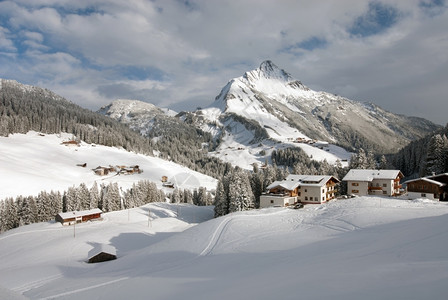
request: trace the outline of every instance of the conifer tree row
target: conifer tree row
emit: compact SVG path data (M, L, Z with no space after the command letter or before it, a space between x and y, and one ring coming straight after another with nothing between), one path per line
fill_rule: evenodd
M448 172L448 123L446 127L436 132L421 139L412 142L395 154L388 156L388 160L396 169L400 169L406 177L411 178L432 175L432 173L441 173Z
M123 191L118 187L117 183L103 184L99 186L95 183L89 190L83 182L77 187L70 187L63 193L51 191L51 192L42 191L36 197L30 196L25 197L20 195L15 198L10 197L6 199L0 200L0 233L20 226L41 222L52 221L58 213L62 212L87 210L95 208L100 208L104 212L114 211L141 206L148 203L165 201L166 197L165 193L157 188L155 183L147 181L140 181L132 186L129 190Z
M77 139L82 140L88 143L93 143L111 146L122 147L129 151L133 151L145 154L152 154L152 149L151 142L143 137L139 134L131 130L126 126L106 117L82 108L47 90L36 87L25 86L12 81L2 79L0 94L0 136L7 136L14 133L26 133L32 130L48 134L64 132L73 134Z

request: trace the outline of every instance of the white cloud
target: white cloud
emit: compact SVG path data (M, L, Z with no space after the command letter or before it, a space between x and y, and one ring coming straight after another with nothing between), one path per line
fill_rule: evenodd
M447 10L439 6L424 10L418 1L382 0L388 8L395 8L400 17L389 27L379 33L363 38L353 37L348 30L360 16L366 15L370 2L349 0L327 1L220 1L153 1L137 0L130 3L117 0L73 1L40 0L34 1L0 2L0 48L15 51L17 46L26 48L17 50L22 54L0 72L0 76L13 76L20 81L22 76L28 83L37 82L49 88L53 87L75 102L94 109L114 99L113 90L121 97L133 98L137 97L162 105L173 105L190 100L194 105L211 103L228 80L256 67L265 59L270 59L312 88L323 90L362 100L371 100L397 112L397 107L387 103L401 103L400 109L414 106L420 99L405 91L425 80L424 89L430 90L433 104L445 105L439 101L445 93L444 85L436 84L437 80L448 80L448 74L444 72L447 62ZM305 50L293 47L314 39L322 41L322 46ZM135 70L141 74L126 78L129 74L117 74L117 70ZM419 114L441 123L443 117ZM20 33L23 39L20 44L10 37ZM393 99L388 99L388 94L393 95Z

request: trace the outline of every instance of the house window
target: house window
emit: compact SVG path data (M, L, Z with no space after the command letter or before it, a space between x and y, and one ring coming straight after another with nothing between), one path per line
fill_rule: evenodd
M307 189L305 189L305 192L307 192Z
M325 201L325 197L322 197L322 201Z
M387 187L387 184L385 183L384 182L383 187Z
M319 201L317 196L316 198L315 196L315 201Z
M359 186L359 183L354 182L353 181L352 186Z
M387 194L387 191L383 191L383 194Z
M322 193L325 193L325 189L322 189Z
M274 200L270 200L270 203L273 204L274 202Z
M352 193L359 193L359 190L352 190Z
M307 195L306 197L305 195L305 201L309 200L308 199Z
M422 192L421 197L426 197L426 195L427 194L423 193Z

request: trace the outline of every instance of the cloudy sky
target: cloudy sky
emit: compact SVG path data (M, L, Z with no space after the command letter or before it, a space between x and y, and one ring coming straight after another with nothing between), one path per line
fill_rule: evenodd
M448 4L442 0L393 0L375 1L353 0L316 1L300 0L135 0L131 1L113 0L0 0L0 77L47 88L84 107L95 110L118 98L137 99L178 110L207 106L229 80L257 67L265 60L269 59L311 88L338 94L354 100L373 102L392 112L423 117L442 125L448 123Z

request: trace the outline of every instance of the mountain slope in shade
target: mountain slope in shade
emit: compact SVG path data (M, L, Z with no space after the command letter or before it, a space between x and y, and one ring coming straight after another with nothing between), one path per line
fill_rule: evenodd
M270 61L265 61L257 69L247 72L243 76L230 80L217 97L212 105L199 112L211 122L228 119L235 115L255 122L264 133L270 138L281 141L289 139L306 138L322 140L354 150L361 147L379 152L394 152L414 139L425 135L440 127L424 119L393 114L371 103L362 103L329 93L313 91L274 64Z

